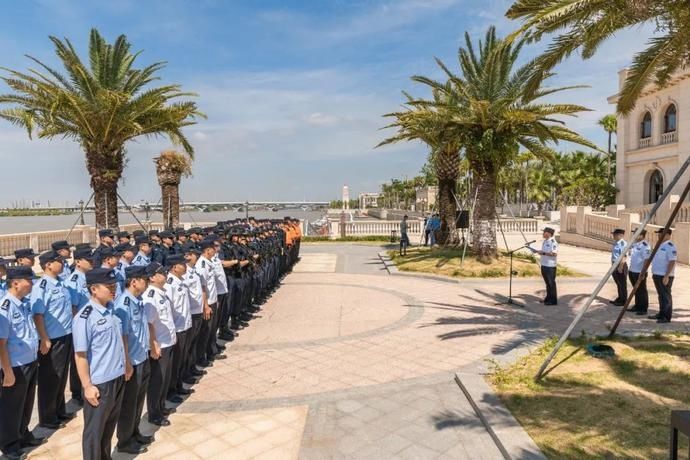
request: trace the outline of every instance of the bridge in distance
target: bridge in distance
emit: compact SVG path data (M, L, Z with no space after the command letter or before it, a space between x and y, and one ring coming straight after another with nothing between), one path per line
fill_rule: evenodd
M273 210L292 209L313 210L324 209L328 207L329 202L323 201L186 201L181 203L181 208L188 210L192 209L202 211L228 210L243 211L247 208L250 210ZM71 212L79 212L85 203L81 202L72 206L46 206L34 205L29 209L44 210L50 210ZM162 205L159 200L157 203L149 202L140 202L128 204L131 209L136 211L157 210L162 209ZM91 203L90 205L85 207L85 211L93 211L94 207ZM124 204L118 207L123 210L128 209ZM8 210L17 208L6 208Z

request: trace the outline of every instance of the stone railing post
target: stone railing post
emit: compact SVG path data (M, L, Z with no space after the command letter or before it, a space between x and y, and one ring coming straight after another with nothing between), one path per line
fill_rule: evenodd
M40 251L38 234L34 233L33 233L29 235L29 247L32 248L35 253L39 253Z
M640 224L639 215L640 214L623 212L618 215L619 221L619 228L625 230L626 234L626 240L632 233L632 229L638 226L634 224Z
M679 262L686 264L690 263L690 223L680 222L675 224L673 235L673 240L678 250L678 256Z
M622 204L611 204L613 205L609 205L606 207L607 215L608 217L612 217L614 218L619 217L620 212L624 210L626 205Z
M657 225L663 226L668 220L675 205L679 202L680 198L679 195L670 195L667 201L661 205L655 217L655 221Z
M586 206L578 206L577 208L576 229L576 233L580 235L584 235L586 226L585 223L586 219L586 215L591 214L593 208Z

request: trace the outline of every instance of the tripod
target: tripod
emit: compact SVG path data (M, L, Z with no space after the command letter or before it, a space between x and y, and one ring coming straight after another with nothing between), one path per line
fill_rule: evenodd
M512 285L513 275L518 273L513 271L513 257L514 253L524 248L529 248L529 245L536 241L528 242L524 245L512 250L508 251L510 257L509 282L509 295L506 302L501 302L510 305L515 305L524 308L526 307L522 304L515 301L512 297Z

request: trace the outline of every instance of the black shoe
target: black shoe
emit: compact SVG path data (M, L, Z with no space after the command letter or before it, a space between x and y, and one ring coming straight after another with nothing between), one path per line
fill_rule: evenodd
M226 350L226 346L221 344L217 344L216 342L217 349L218 347L219 352L222 352Z
M147 447L142 445L135 441L131 441L131 442L124 446L118 446L117 451L122 453L133 454L135 455L147 452Z
M205 359L198 362L197 365L201 367L212 367L213 364L209 361L210 360Z
M233 341L235 337L234 334L230 335L231 334L221 333L218 337L219 339L227 341Z
M13 451L3 452L2 458L9 460L24 460L27 458L27 454L18 449Z
M610 305L611 304L615 304L620 303L620 300L618 299L614 299L616 300L609 300Z
M226 355L221 353L214 356L214 360L222 360L227 359L227 357Z
M189 395L195 392L194 391L193 389L189 389L181 388L183 389L179 389L176 391L178 395Z
M240 318L245 321L249 321L253 319L254 318L252 314L248 313L244 313Z
M669 323L671 322L670 319L664 318L660 318L655 322L660 323Z
M70 412L72 413L67 413L59 415L58 416L58 420L66 422L72 420L77 417L75 412Z
M163 417L160 417L156 418L149 418L148 422L154 425L163 427L168 426L170 426L171 423L167 418Z
M631 306L626 310L629 312L637 312L638 310L637 306L635 305Z
M641 316L647 315L647 310L639 310L635 312L636 315Z
M36 447L41 445L48 441L47 440L46 438L37 438L33 436L30 432L28 437L20 441L20 448Z
M167 401L178 404L184 402L184 400L181 396L175 395L167 398L166 399Z
M52 430L57 430L66 426L64 422L46 422L44 423L39 423L40 427Z
M165 408L160 412L166 417L176 412L176 409L174 408Z
M609 302L614 306L623 306L626 305L622 302Z
M193 385L198 383L196 378L194 377L189 377L182 379L182 382L189 385Z
M233 323L230 327L233 331L242 330L244 327L239 323Z
M660 315L658 314L654 315L648 315L648 319L652 319L657 320L655 319L660 319Z
M203 370L193 369L190 373L191 376L199 377L207 374L207 371Z
M135 434L135 438L138 443L145 445L151 444L155 441L155 437L153 436L148 436L140 434Z

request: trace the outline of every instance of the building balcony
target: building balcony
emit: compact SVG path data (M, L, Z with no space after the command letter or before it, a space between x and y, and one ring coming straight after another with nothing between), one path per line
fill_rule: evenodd
M643 138L639 139L638 148L639 149L647 148L651 146L652 144L652 138L650 137L646 138Z
M678 141L678 138L677 131L673 131L671 132L663 133L661 136L661 144L665 144L674 143Z

